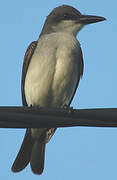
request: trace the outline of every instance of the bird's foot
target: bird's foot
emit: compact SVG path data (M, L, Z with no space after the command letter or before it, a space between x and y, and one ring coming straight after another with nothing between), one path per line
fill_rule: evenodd
M41 107L39 105L37 106L30 104L29 106L30 110L32 108L37 111L39 111Z
M62 107L70 113L74 112L73 111L73 107L69 107L71 106L65 104L65 105Z

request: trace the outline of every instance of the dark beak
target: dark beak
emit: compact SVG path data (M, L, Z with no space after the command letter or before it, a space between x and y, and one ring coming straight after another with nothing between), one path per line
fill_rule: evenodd
M78 21L78 23L84 24L85 25L98 22L106 20L106 18L98 16L85 15L81 15Z

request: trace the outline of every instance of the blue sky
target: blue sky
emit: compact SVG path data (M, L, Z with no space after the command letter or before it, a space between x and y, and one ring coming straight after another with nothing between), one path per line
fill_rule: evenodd
M116 41L117 43L117 10L116 12L117 3L115 0L107 1L97 0L99 1L89 0L61 0L41 1L37 0L33 1L26 0L17 1L13 0L9 1L5 0L0 2L0 80L1 84L0 91L0 106L22 106L20 88L21 72L24 54L28 45L31 41L36 40L42 28L45 18L54 7L64 4L71 5L79 9L82 13L87 14L98 15L106 17L107 21L90 25L86 27L77 35L82 47L85 67L84 71L84 75L81 81L75 97L72 104L73 108L78 108L117 107L117 54L116 56L117 48ZM10 169L13 162L20 147L25 130L13 129L0 129L0 170L1 168L0 177L8 180L15 179L19 180L28 178L28 180L39 179L43 180L48 179L57 179L55 180L66 179L94 180L104 179L108 180L113 179L117 179L117 128L91 128L77 127L75 128L64 128L58 129L56 133L48 144L46 150L45 166L44 173L40 177L32 173L29 166L23 171L17 174L12 173Z

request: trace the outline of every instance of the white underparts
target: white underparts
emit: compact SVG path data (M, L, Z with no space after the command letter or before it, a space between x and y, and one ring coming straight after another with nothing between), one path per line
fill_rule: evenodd
M44 35L39 41L36 49L29 65L25 81L25 94L28 105L32 104L33 105L49 107L58 107L66 105L64 104L68 105L74 92L74 90L76 86L77 80L81 78L77 77L80 76L80 57L79 50L80 46L78 42L74 36L68 33L51 33L53 34Z

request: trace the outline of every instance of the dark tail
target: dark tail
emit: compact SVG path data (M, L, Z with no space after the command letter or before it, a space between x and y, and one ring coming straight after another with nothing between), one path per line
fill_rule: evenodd
M13 172L18 172L24 169L28 164L30 161L32 171L36 174L41 174L43 172L44 166L45 147L45 143L41 143L36 140L34 140L31 136L31 130L29 129L27 129L26 132L24 139L18 154L13 164L12 169Z
M25 136L18 154L13 164L11 169L12 169L13 172L18 172L24 169L28 164L29 163L32 150L33 143L34 143L32 138L31 135L31 131L32 130L28 129L27 128Z
M42 143L38 142L40 141L35 140L32 150L30 162L31 167L32 171L36 174L42 174L44 167L45 150L45 143L40 142Z

